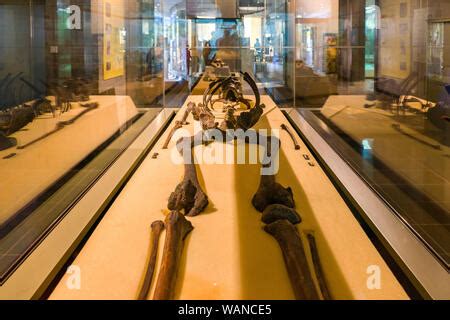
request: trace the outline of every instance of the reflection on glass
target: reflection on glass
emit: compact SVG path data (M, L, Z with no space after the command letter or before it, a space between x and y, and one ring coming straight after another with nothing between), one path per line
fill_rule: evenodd
M65 211L114 160L127 145L113 146L121 139L131 141L127 128L151 121L151 113L161 107L180 107L189 95L202 95L213 80L246 72L255 79L261 93L269 95L280 107L315 108L313 115L328 124L344 141L342 153L395 209L398 214L446 265L450 261L449 149L450 1L336 0L71 0L0 0L0 30L15 30L0 33L0 201L0 280L64 215ZM109 146L115 150L107 156L103 153ZM70 197L59 194L65 188Z
M296 38L296 107L317 107L312 113L304 112L310 121L327 139L332 145L394 209L397 214L448 268L450 260L450 110L449 51L450 1L375 1L369 0L347 1L330 1L297 1ZM325 123L331 130L325 133L321 122Z

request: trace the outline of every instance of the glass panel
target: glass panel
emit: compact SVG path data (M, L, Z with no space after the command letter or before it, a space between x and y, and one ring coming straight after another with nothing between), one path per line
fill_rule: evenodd
M0 0L0 129L0 275L0 284L8 275L64 216L67 211L90 187L131 143L147 124L153 120L162 104L159 97L163 95L163 66L157 64L164 60L148 54L157 44L156 40L163 37L155 1L134 1L116 0L112 1L24 0L16 1Z
M450 1L335 0L309 1L298 0L296 26L296 107L316 108L314 111L302 111L314 127L325 136L330 143L389 204L401 218L448 267L450 260L450 162L449 157L450 125L449 70L450 56Z
M281 106L294 106L295 88L294 60L295 54L294 1L282 0L194 0L0 0L0 23L2 30L15 30L0 33L0 176L3 182L0 187L0 284L10 273L63 217L73 205L120 155L162 108L180 108L190 94L203 95L213 77L238 76L240 72L247 72L257 82L260 92L269 94ZM245 84L244 93L253 94L252 89ZM222 64L220 68L212 67L213 62Z
M398 215L447 266L450 260L449 144L450 4L448 0L93 0L0 0L0 30L15 30L0 33L0 255L0 283L64 216L67 211L130 144L142 130L128 128L144 128L162 108L179 108L190 95L202 95L214 79L235 76L246 71L256 82L261 93L270 95L279 107L298 107L316 121L324 122L338 138L333 145L395 210ZM244 86L244 93L251 93L251 88Z

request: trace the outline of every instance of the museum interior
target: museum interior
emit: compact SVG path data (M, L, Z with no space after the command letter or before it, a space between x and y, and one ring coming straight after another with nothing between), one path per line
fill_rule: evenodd
M450 0L0 0L0 300L397 300L450 300Z

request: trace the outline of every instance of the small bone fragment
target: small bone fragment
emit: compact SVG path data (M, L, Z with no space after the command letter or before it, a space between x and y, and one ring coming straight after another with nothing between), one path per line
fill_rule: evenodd
M189 122L187 122L189 115L194 109L195 108L195 104L191 102L188 105L186 110L181 121L181 124L184 125L189 125Z
M282 123L281 128L284 130L288 133L292 140L294 144L295 150L300 150L301 148L301 147L298 143L296 139L296 138L293 133L290 129L289 127Z

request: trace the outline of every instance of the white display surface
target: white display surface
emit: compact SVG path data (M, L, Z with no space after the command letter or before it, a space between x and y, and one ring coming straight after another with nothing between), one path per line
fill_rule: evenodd
M137 115L137 109L129 96L91 96L89 103L94 102L100 103L98 108L84 115L74 123L66 126L61 130L22 150L14 147L0 152L0 175L1 179L0 190L0 224L4 222L25 205L66 173L109 138L122 126L128 121ZM51 114L46 114L39 117L25 127L11 136L17 139L17 145L22 146L54 130L58 122L73 119L85 109L73 102L73 108L68 112L53 118ZM16 154L7 160L3 158L13 154Z
M278 243L262 230L261 214L252 207L251 200L260 182L260 165L201 164L197 168L200 181L211 202L204 214L189 219L195 228L186 241L179 274L176 299L293 299L294 297ZM72 264L80 269L80 289L74 289L69 286L71 274L65 274L51 295L49 299L136 299L143 278L150 241L150 224L156 220L164 220L169 196L183 177L183 165L172 163L170 150L161 150L170 130L167 130L149 155L135 173L103 218ZM406 299L407 296L330 181L299 137L300 151L295 150L292 141L286 132L281 131L280 171L277 179L282 185L292 187L298 211L304 222L298 226L307 249L307 242L303 231L314 231L322 264L332 296L336 299ZM281 111L268 96L262 96L262 102L266 104L265 114L255 128L280 128L281 124L290 125ZM366 273L370 267L380 271L381 289L370 289L367 284L370 274ZM188 102L201 102L202 96L191 96L174 120L181 120ZM158 264L161 260L165 232L160 241ZM304 158L304 153L310 156L315 166L310 166ZM158 275L158 267L153 281L152 292ZM184 127L192 130L193 118L189 117L191 125ZM151 157L156 152L160 154L156 160Z

